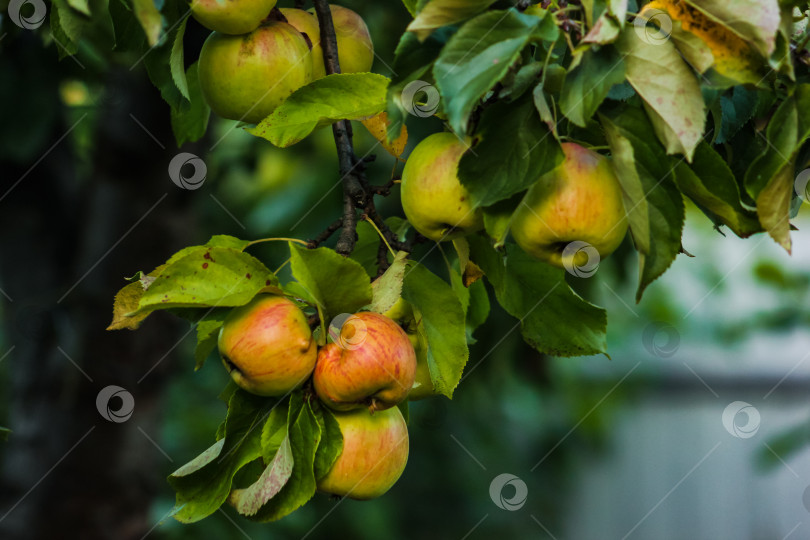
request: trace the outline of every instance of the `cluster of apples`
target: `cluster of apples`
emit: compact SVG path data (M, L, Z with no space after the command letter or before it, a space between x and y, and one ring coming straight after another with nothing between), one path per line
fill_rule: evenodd
M194 18L213 32L205 41L199 57L199 79L204 98L212 110L221 117L256 124L274 111L288 96L303 86L326 75L318 21L313 12L290 8L274 10L277 0L191 0L191 11ZM330 5L338 46L338 58L342 73L369 72L374 58L373 46L367 26L357 13L343 6Z
M566 249L572 242L585 242L594 248L602 258L617 249L628 229L620 184L609 159L577 143L562 143L564 160L558 167L540 177L530 188L511 220L510 231L517 244L527 253L558 267L580 267L589 262L589 254L580 250L571 252ZM401 193L402 205L409 222L423 235L435 241L450 240L476 232L484 227L482 208L476 206L458 177L458 164L469 147L469 141L461 139L454 134L445 132L428 136L416 146L407 161L402 174Z
M333 411L344 438L343 451L330 470L317 484L322 492L359 499L368 499L382 495L398 480L407 463L409 444L406 422L396 405L406 399L414 385L417 369L416 353L408 335L392 318L373 312L361 312L341 318L330 330L332 341L319 349L305 314L292 300L280 295L262 294L246 305L232 310L226 318L218 338L218 348L224 364L237 385L254 394L266 396L285 396L311 379L317 397Z

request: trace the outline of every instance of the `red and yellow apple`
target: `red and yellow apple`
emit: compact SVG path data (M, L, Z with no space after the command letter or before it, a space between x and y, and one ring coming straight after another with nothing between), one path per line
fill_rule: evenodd
M363 407L378 411L392 407L405 399L413 385L416 368L416 358L414 349L406 333L394 321L383 315L371 312L362 312L351 316L343 323L337 339L320 349L313 377L314 388L319 398L332 409L343 411Z
M468 192L460 182L457 174L459 161L469 146L451 133L445 132L431 135L420 142L414 149L407 160L402 174L401 189L401 201L407 219L416 230L429 239L436 241L442 241L468 235L483 228L482 210L474 208Z
M343 436L343 451L327 474L316 483L320 491L336 495L363 500L378 497L388 491L400 477L406 467L409 450L409 439L406 422L398 408L393 408L372 413L366 409L360 409L350 412L334 413Z
M573 241L585 242L594 248L601 257L607 256L617 248L625 236L628 226L620 183L608 158L575 143L562 143L565 160L558 167L542 176L528 191L513 217L510 230L517 244L527 253L556 266L565 267L567 263L578 267L588 263L589 254L582 249L568 255L565 248ZM567 261L566 256L574 259Z
M218 348L224 364L236 384L254 394L269 396L283 396L304 383L314 369L317 357L317 347L305 315L297 305L285 297L276 295L259 295L246 305L233 309L226 318L218 336Z
M273 112L289 95L312 80L312 65L310 49L302 34L289 24L277 21L269 21L248 34L235 36L214 32L206 39L201 51L199 61L199 79L204 98L213 111L221 117L256 124Z
M267 16L276 4L276 0L191 0L190 5L192 16L205 27L216 32L234 35L249 33L256 29Z

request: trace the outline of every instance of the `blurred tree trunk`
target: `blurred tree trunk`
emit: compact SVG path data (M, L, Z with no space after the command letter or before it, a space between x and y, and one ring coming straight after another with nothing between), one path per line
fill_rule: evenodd
M183 192L170 183L166 165L177 150L171 135L168 110L141 71L122 70L122 75L110 75L108 96L98 116L87 115L68 136L59 141L81 115L69 116L60 105L42 143L30 160L14 162L0 153L0 197L22 178L0 203L0 281L5 341L0 368L8 373L10 410L7 424L13 431L7 443L0 443L2 482L0 489L0 538L7 540L39 538L142 538L155 524L149 512L151 500L162 478L155 473L165 458L149 439L160 445L161 394L169 374L177 366L170 351L187 327L165 316L155 316L138 332L107 332L114 294L137 269L150 270L164 261L167 255L192 241L195 226L186 204L193 192ZM57 64L53 48L41 52L32 64L30 39L27 52L15 43L3 51L4 80L10 68L18 91L48 92L45 98L59 104L58 85L64 70L79 69L67 59ZM95 401L100 390L109 385L121 386L134 396L135 408L130 419L122 423L107 422L98 412ZM77 173L73 135L92 126L90 176ZM29 122L44 121L46 114L41 110L27 110ZM162 149L131 117L138 118L166 149ZM168 354L158 367L143 378L158 360Z

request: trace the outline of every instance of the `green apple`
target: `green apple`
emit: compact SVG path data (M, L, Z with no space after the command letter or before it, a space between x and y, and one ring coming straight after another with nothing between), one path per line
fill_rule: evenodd
M627 233L628 224L622 198L621 186L609 159L593 151L574 143L562 143L565 158L563 163L540 178L529 190L513 216L510 230L517 244L526 252L553 265L561 267L572 264L578 267L587 263L591 256L584 250L577 250L571 253L566 252L566 247L573 242L584 242L597 251L600 257L604 257L615 251Z
M218 336L218 348L224 364L236 384L254 394L270 396L281 396L302 385L314 369L317 357L317 346L305 315L297 305L282 295L259 295L246 305L233 309L226 318Z
M467 235L483 228L483 219L481 209L474 208L467 190L461 185L457 174L459 161L468 147L466 143L451 133L444 132L431 135L420 142L414 149L408 158L402 174L401 189L401 200L407 219L416 230L429 239L436 241L447 240Z
M256 29L276 5L276 0L191 0L190 5L192 16L205 27L216 32L234 35L249 33Z
M253 123L257 123L273 112L289 95L312 80L312 65L309 46L300 32L286 22L268 21L249 34L234 36L213 32L206 40L201 51L199 61L199 79L204 98L214 112L221 117Z
M409 450L409 439L406 422L398 408L371 413L365 409L342 413L334 413L343 436L343 451L326 475L317 482L317 486L320 491L340 496L363 500L379 497L390 489L400 477L406 467Z
M374 48L368 28L362 18L355 12L350 9L337 5L330 5L331 13L337 41L339 62L342 73L356 73L369 72L372 66L374 58ZM314 78L319 78L325 76L326 72L321 56L313 56L313 65ZM310 13L315 14L314 9L309 9Z
M344 411L367 406L370 410L383 410L394 406L406 398L413 385L416 368L416 358L414 349L406 333L394 321L383 315L371 312L362 312L351 316L344 322L336 340L320 349L313 377L314 388L319 398L332 409Z
M291 8L280 8L281 12L287 20L287 22L308 38L312 46L310 56L312 64L312 79L316 80L325 76L325 70L323 56L323 51L320 42L320 35L319 26L317 18L313 13L299 9Z

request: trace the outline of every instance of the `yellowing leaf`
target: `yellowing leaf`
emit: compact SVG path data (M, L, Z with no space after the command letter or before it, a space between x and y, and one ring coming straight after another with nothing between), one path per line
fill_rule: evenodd
M369 118L360 121L366 128L380 143L389 153L399 159L404 151L408 138L407 128L403 125L399 136L389 144L387 141L387 131L390 123L386 111Z
M644 100L645 109L652 122L656 135L666 148L668 154L684 154L690 163L696 147L701 139L705 122L705 104L698 81L694 73L684 61L671 41L667 40L651 45L632 27L626 27L617 43L618 50L624 55L626 79Z
M650 14L651 10L663 10L673 19L672 36L681 51L699 72L705 71L705 52L700 52L695 43L690 43L683 33L691 34L707 45L713 58L712 67L722 76L737 82L756 84L762 80L765 63L754 47L726 26L717 22L696 8L681 0L654 0L642 11L642 16ZM652 22L656 22L655 18L651 17Z

